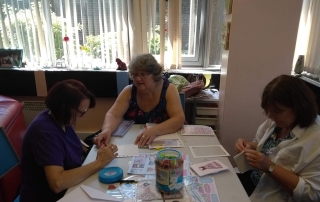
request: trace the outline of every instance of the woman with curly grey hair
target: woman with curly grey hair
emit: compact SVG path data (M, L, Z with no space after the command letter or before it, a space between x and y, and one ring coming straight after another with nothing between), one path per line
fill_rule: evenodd
M123 119L128 120L134 120L136 124L156 123L156 125L143 131L134 142L140 147L150 144L155 138L157 136L175 132L183 126L185 118L180 99L179 94L175 86L169 82L166 78L162 77L163 68L151 54L141 54L132 59L128 67L130 78L133 80L133 84L124 88L111 108L106 114L101 133L95 138L95 144L99 147L104 144L108 145L111 139L111 135L117 128Z

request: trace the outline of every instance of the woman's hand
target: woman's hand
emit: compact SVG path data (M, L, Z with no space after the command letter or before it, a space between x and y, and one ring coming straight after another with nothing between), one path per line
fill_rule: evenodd
M137 144L139 148L145 146L145 145L149 145L155 138L156 137L156 133L152 130L152 128L147 129L145 128L143 132L137 137L134 143L136 146Z
M264 172L268 172L269 168L273 163L267 156L262 153L255 150L249 149L244 149L244 153L248 161L251 166Z
M109 144L111 139L111 133L110 135L106 133L99 133L94 139L94 145L95 143L98 148L99 148L103 145L105 145L105 146Z
M236 142L235 149L238 153L240 153L245 149L250 149L255 150L256 148L256 143L250 142L245 141L243 138L239 138Z
M117 156L118 156L118 153L116 153L118 150L117 146L113 144L109 144L108 146L102 145L101 146L98 151L97 154L96 161L98 161L101 165L103 167L107 165Z
M240 153L247 147L248 143L249 142L246 142L243 138L239 138L236 142L235 149L238 153Z

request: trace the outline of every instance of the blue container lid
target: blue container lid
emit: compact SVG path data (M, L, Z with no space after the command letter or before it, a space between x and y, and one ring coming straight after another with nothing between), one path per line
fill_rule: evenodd
M119 167L108 167L106 168L105 168L100 171L99 172L99 180L100 182L108 184L109 183L113 183L122 179L123 177L123 170Z

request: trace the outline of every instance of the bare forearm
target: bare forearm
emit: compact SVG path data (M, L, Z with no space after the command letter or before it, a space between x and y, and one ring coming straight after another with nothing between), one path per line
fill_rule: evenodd
M115 131L121 122L122 121L122 117L115 117L114 115L107 113L105 117L105 118L102 128L102 133L106 133L110 134Z
M184 122L184 117L176 116L178 117L173 117L162 123L155 126L157 132L157 136L166 134L175 132L177 131L183 126Z
M103 168L103 164L102 166L98 161L94 161L90 163L84 166L83 166L69 170L65 170L61 172L61 173L54 183L54 184L51 185L51 189L55 192L58 193L64 190L72 187L82 182L90 176L98 171Z

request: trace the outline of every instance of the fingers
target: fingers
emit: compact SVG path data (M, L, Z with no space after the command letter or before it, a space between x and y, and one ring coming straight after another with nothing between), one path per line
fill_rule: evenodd
M143 135L142 135L138 144L138 147L142 147L146 144L149 139L149 138Z
M97 147L100 148L102 144L101 144L103 137L104 136L100 136L100 133L97 135L96 136L94 139L94 145L95 143Z
M141 136L140 134L139 137L138 135L134 143L136 145L139 143Z
M117 145L111 144L110 143L107 147L112 153L116 153L118 150L118 149Z
M240 153L241 152L243 151L246 145L246 143L244 139L240 138L236 141L235 150Z
M110 142L110 138L111 138L110 136L105 134L100 133L93 139L95 140L93 140L97 147L99 148L103 145L108 145Z
M147 136L142 134L140 135L136 138L136 139L134 143L136 145L138 145L138 147L142 147L147 144L150 144L152 140Z

